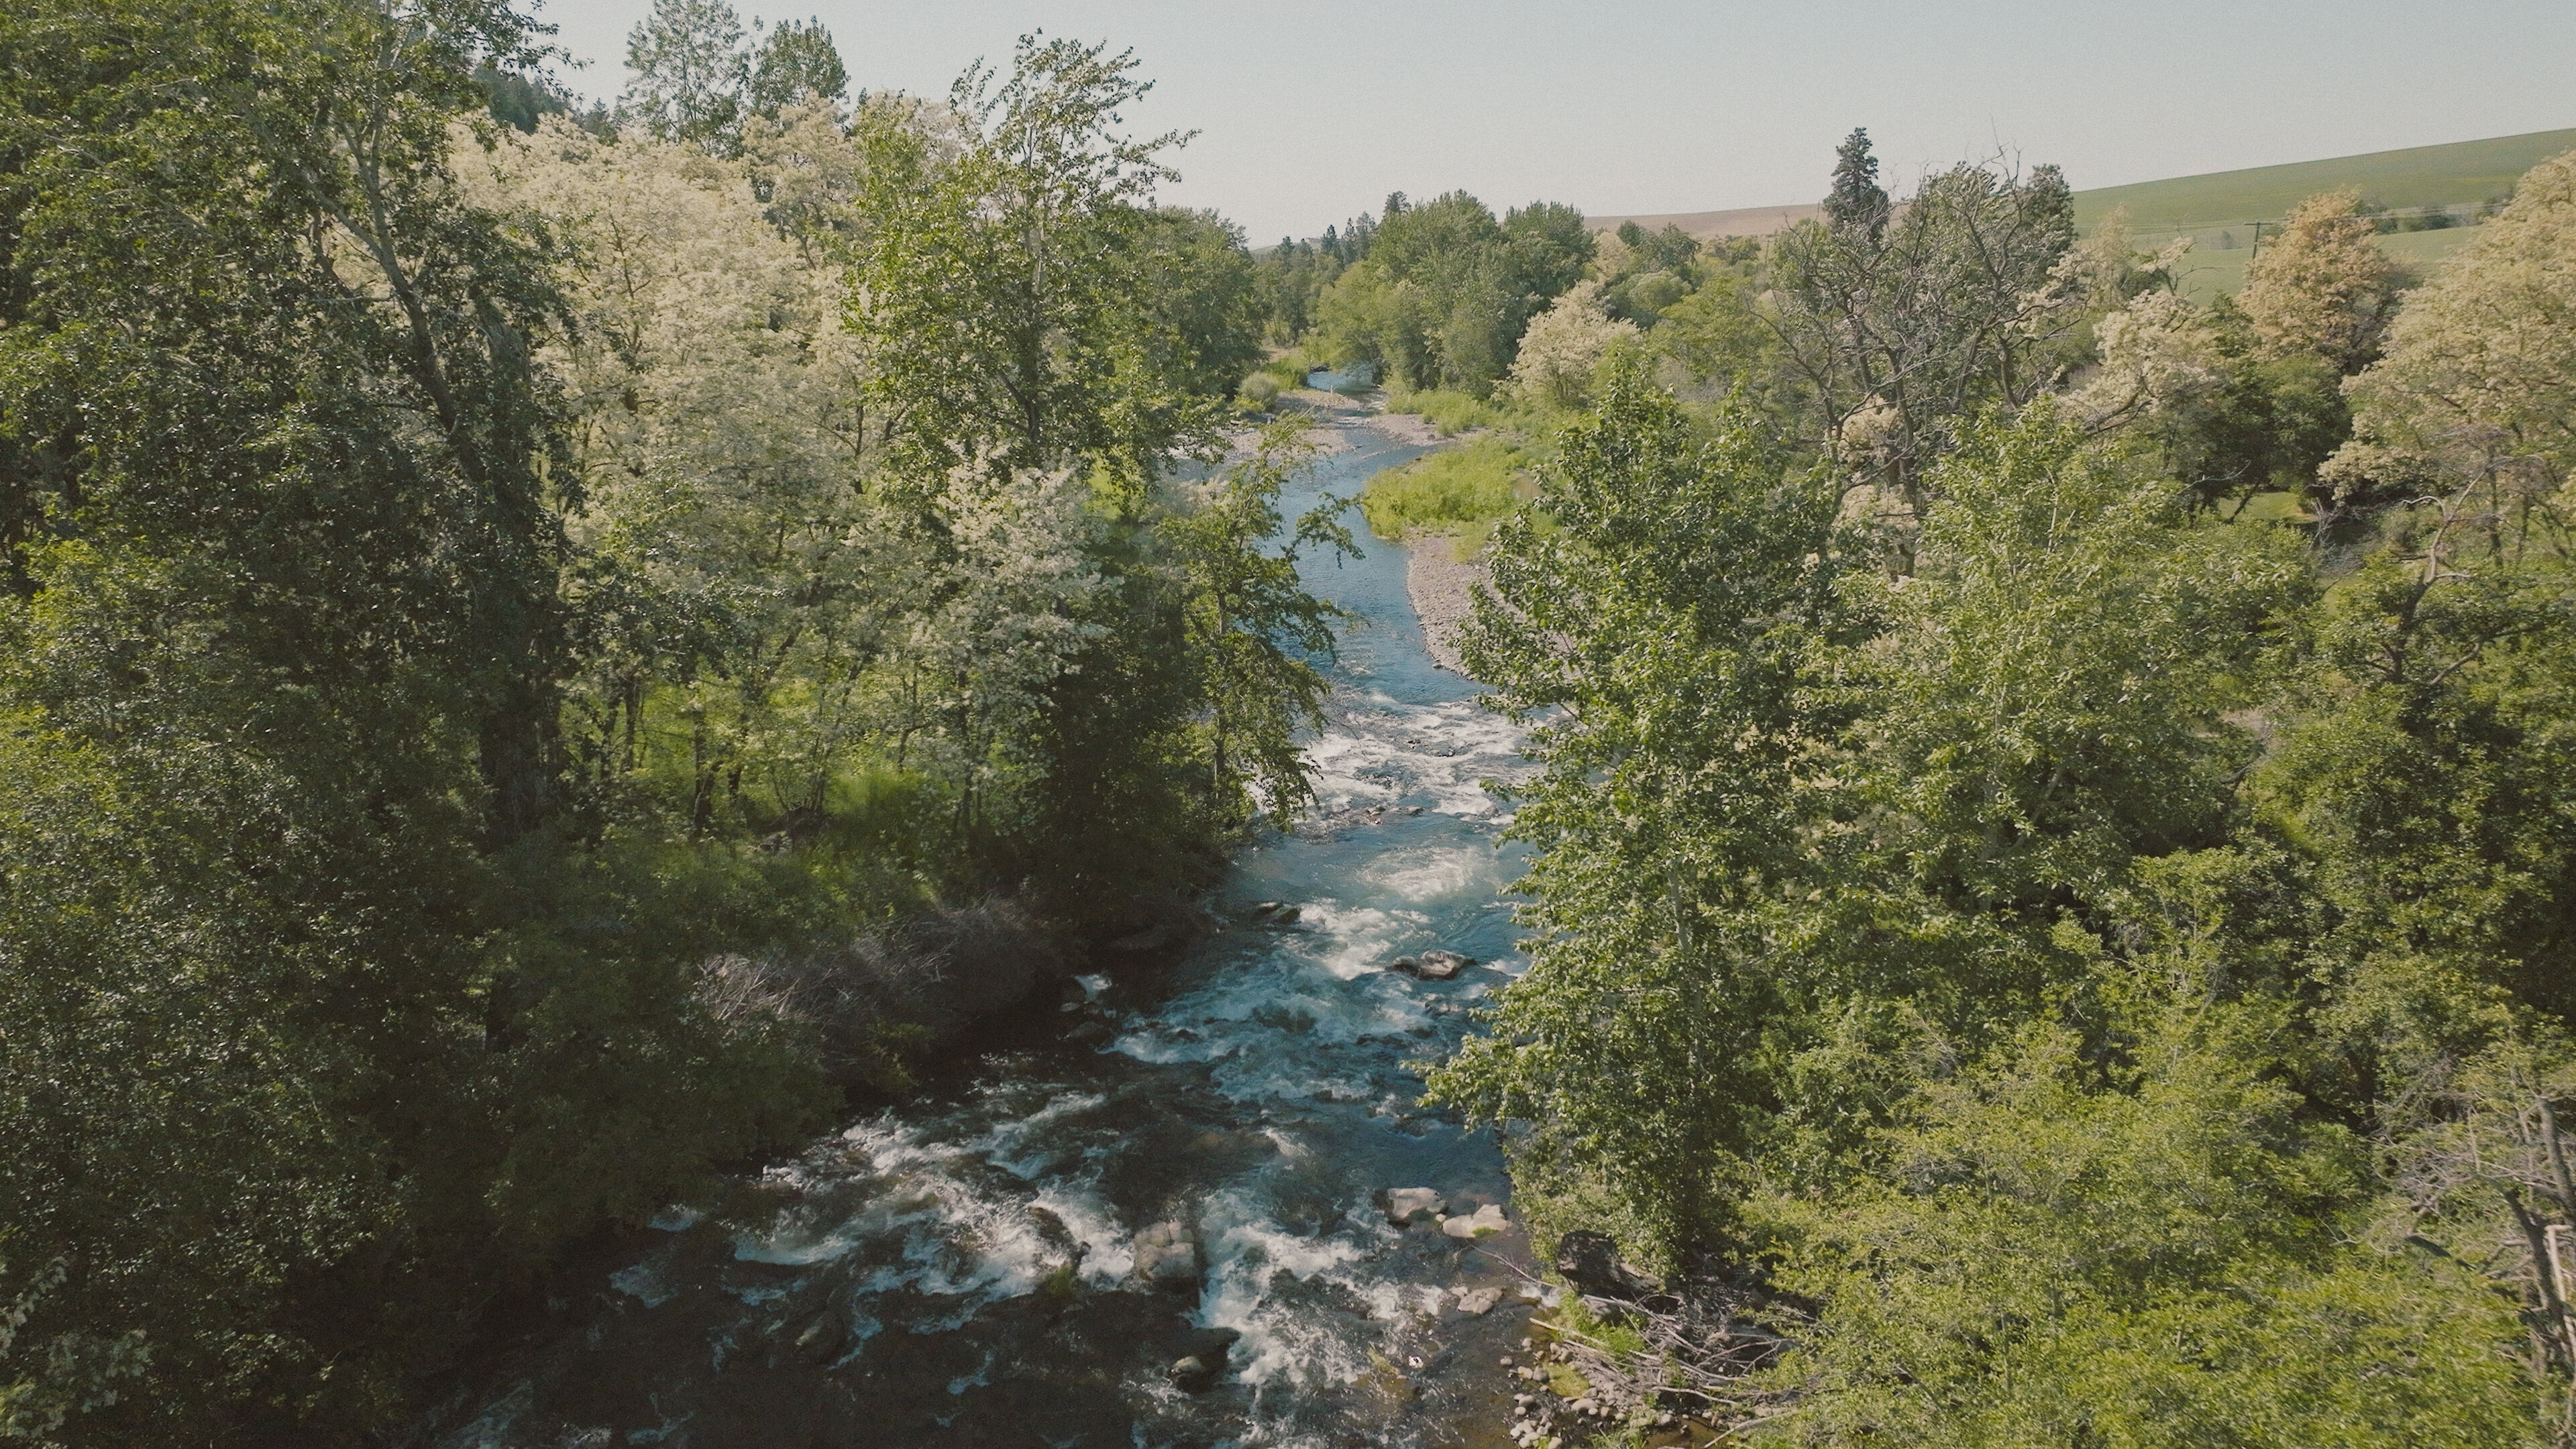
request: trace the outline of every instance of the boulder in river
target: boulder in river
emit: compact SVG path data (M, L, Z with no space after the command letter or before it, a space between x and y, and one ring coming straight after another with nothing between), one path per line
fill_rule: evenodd
M1502 1231L1510 1225L1503 1209L1497 1205L1488 1204L1478 1208L1473 1214L1455 1215L1442 1220L1442 1231L1450 1237L1471 1240Z
M1387 1213L1390 1222L1400 1227L1416 1221L1436 1218L1446 1212L1447 1202L1438 1191L1428 1188L1395 1188L1388 1191Z
M719 1020L779 1018L812 1030L826 1076L839 1085L886 1086L888 1028L902 1027L925 1044L951 1040L978 1018L1019 1006L1063 978L1068 964L1038 916L1017 900L995 897L973 905L929 911L822 948L758 955L726 954L703 962L696 990Z
M1138 1234L1134 1243L1134 1279L1146 1287L1185 1292L1197 1288L1201 1274L1201 1247L1194 1229L1187 1223L1172 1221L1150 1226Z
M1453 978L1465 967L1476 964L1475 959L1456 952L1437 948L1412 956L1401 956L1391 963L1392 970L1426 980L1445 981Z
M1478 1289L1460 1290L1457 1299L1457 1306L1461 1312L1474 1316L1481 1316L1491 1311L1501 1301L1502 1289L1488 1287Z
M846 1327L837 1315L827 1310L815 1318L795 1339L795 1349L810 1361L817 1363L827 1363L838 1357L847 1340Z
M1231 1348L1240 1337L1239 1331L1228 1328L1195 1329L1186 1337L1190 1352L1170 1365L1166 1373L1175 1386L1192 1393L1203 1391L1213 1386L1227 1368Z
M1263 901L1252 905L1249 914L1254 920L1276 924L1293 924L1299 921L1302 912L1299 906L1278 901Z

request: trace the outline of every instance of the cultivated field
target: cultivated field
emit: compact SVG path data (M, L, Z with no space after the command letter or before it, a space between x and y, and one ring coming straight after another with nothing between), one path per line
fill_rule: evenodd
M2576 129L2565 129L2192 176L2081 191L2075 195L2078 227L2088 232L2115 209L2125 208L2137 243L2154 247L2186 233L2195 239L2184 289L2198 301L2238 290L2256 244L2255 222L2274 223L2306 196L2351 186L2368 200L2396 212L2445 207L2467 219L2477 208L2508 193L2521 174L2540 161L2576 147ZM1609 230L1631 219L1651 231L1670 223L1697 237L1765 236L1820 212L1815 204L1688 213L1592 217L1595 230ZM2469 226L2383 235L2382 246L2403 260L2427 267L2463 245L2475 232Z
M2180 231L2232 227L2243 232L2252 220L2276 220L2303 197L2352 186L2372 201L2392 209L2471 206L2504 196L2523 172L2544 159L2576 147L2575 128L2146 182L2079 192L2076 197L2078 226L2089 228L2115 208L2126 207L2135 228L2169 235Z
M1684 232L1704 240L1717 237L1768 236L1802 220L1822 214L1819 205L1813 203L1690 213L1594 216L1587 219L1594 231L1613 230L1631 220L1649 231L1658 231L1668 224L1679 226Z

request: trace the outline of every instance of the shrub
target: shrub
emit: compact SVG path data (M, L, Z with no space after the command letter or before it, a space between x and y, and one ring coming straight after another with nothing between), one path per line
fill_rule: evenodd
M1445 390L1430 389L1397 393L1389 398L1387 408L1389 412L1418 414L1446 437L1496 425L1503 417L1501 410L1467 393Z

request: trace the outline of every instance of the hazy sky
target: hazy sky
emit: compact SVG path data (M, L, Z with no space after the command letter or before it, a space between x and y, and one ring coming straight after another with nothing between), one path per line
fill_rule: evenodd
M1216 1L800 0L774 19L820 14L859 88L938 94L977 56L1006 61L1015 35L1034 29L1133 48L1157 88L1131 118L1140 130L1197 129L1167 200L1224 211L1261 244L1376 208L1391 189L1421 196L1463 186L1498 208L1543 197L1598 215L1715 209L1815 200L1841 136L1866 124L1893 179L2001 148L2062 165L2077 188L2576 125L2576 0L2235 0L2231 3L1846 0L1842 3L1462 3L1458 0L1309 0L1253 5ZM610 98L625 83L624 40L651 0L550 0L539 15L561 27L560 43L592 65L567 77L577 91Z

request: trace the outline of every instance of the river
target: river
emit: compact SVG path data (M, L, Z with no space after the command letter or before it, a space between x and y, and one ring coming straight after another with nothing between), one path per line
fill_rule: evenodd
M1469 1012L1519 970L1505 893L1520 867L1483 780L1522 772L1518 728L1476 707L1474 685L1434 668L1406 593L1403 551L1370 541L1365 560L1308 562L1308 587L1366 617L1344 640L1328 725L1310 743L1321 803L1300 827L1245 848L1213 904L1228 925L1176 955L1086 977L1056 1019L1094 1024L1077 1033L1023 1025L898 1109L871 1114L745 1183L711 1211L666 1213L649 1243L592 1281L568 1285L561 1315L581 1326L517 1353L437 1441L447 1449L555 1449L559 1446L1213 1446L1504 1445L1508 1396L1498 1363L1527 1329L1528 1248L1518 1224L1477 1240L1388 1220L1388 1188L1431 1187L1457 1215L1509 1200L1503 1162L1492 1137L1420 1105L1419 1062L1445 1054L1469 1027ZM1347 419L1330 425L1340 441L1283 500L1291 515L1421 452ZM1203 1275L1177 1287L1143 1287L1132 1270L1166 1223L1195 1232ZM1443 983L1389 971L1395 957L1437 946L1483 962ZM1191 1354L1223 1369L1207 1382L1174 1382L1174 1361ZM1294 922L1261 919L1257 904L1294 905Z

